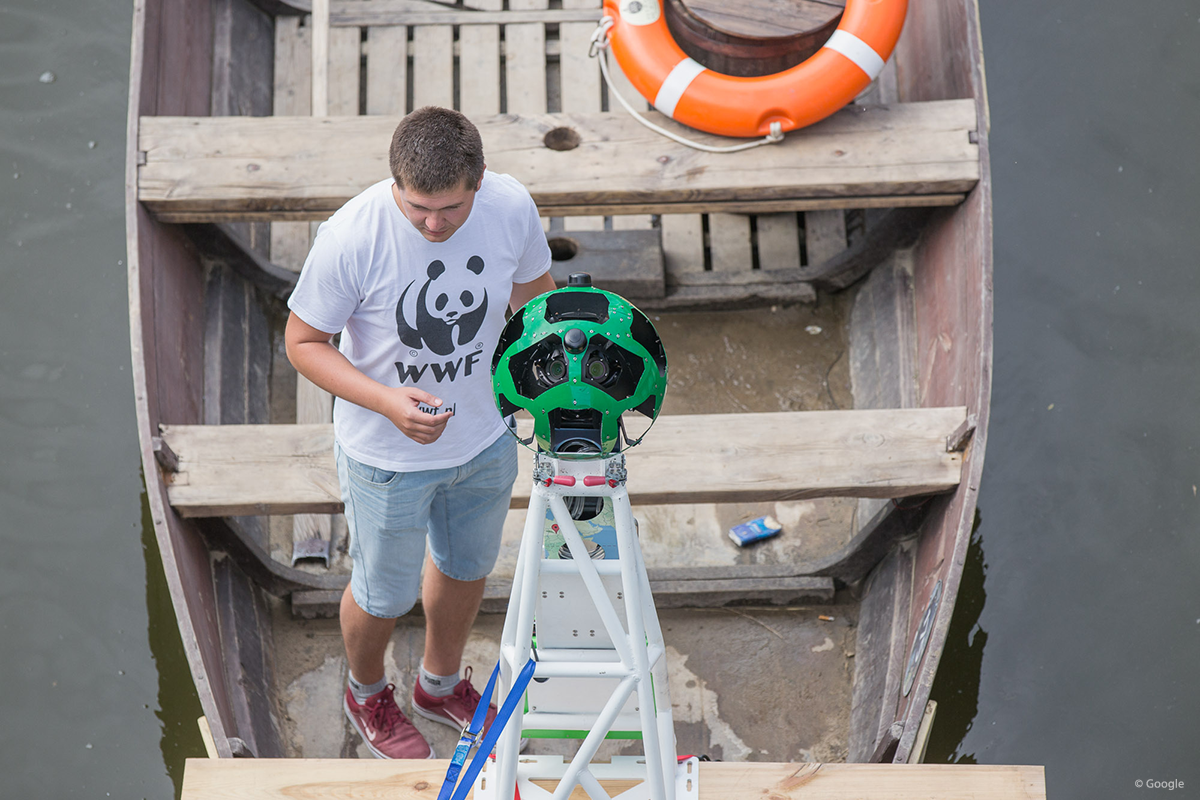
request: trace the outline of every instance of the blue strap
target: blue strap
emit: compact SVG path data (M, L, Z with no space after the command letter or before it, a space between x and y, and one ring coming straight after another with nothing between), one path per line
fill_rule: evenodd
M536 662L531 658L520 672L492 724L480 742L480 736L499 672L499 664L495 667L470 723L462 732L437 800L463 800L473 784L518 703L522 701L527 686L534 673ZM477 746L476 754L459 782L459 775L471 748Z

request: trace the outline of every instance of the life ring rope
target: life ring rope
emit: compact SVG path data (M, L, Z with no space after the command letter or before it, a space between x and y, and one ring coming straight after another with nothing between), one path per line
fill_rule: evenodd
M710 153L733 153L783 141L784 135L781 124L775 121L771 124L769 134L761 139L728 146L714 146L687 139L652 122L641 114L625 99L612 81L608 71L607 52L609 43L607 33L614 24L613 18L605 14L601 19L589 42L589 57L597 58L605 81L623 108L639 122L656 133L688 147ZM670 117L676 104L695 77L706 69L692 58L686 58L675 66L664 81L653 104L655 108ZM869 47L852 37L865 47Z

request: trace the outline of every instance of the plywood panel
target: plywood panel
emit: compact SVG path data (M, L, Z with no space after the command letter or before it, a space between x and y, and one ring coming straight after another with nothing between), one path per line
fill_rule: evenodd
M952 800L968 797L978 800L1045 800L1044 767L1034 766L732 763L699 763L698 797L702 800L734 800L767 797L812 800ZM337 796L349 800L387 797L396 800L424 800L445 775L449 760L407 761L324 759L187 759L182 792L182 800L259 800L326 796L336 786ZM601 781L612 796L629 787L628 783ZM577 787L571 800L585 800L588 796Z

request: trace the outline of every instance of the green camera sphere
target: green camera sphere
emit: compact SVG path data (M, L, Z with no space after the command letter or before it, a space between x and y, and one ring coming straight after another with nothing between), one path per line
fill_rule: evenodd
M500 413L505 416L523 408L533 416L536 449L559 457L580 458L603 458L620 449L620 415L633 410L653 420L661 409L667 383L667 362L661 340L648 317L619 295L591 287L587 274L572 275L570 285L533 299L511 317L502 332L491 366L493 391Z

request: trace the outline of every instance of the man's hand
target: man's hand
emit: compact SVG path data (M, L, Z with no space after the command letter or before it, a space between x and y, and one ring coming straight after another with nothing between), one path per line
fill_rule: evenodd
M350 402L384 415L408 437L421 444L430 444L440 437L453 412L430 414L420 409L420 404L433 408L441 408L442 400L419 389L411 387L388 387L370 378L354 367L330 342L332 335L310 326L293 313L288 320L285 336L288 356L298 372L323 389Z
M408 437L420 444L431 444L441 436L447 422L453 415L453 411L431 414L421 409L420 404L433 408L439 408L442 404L442 400L420 389L407 387L386 388L381 412Z

